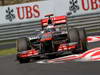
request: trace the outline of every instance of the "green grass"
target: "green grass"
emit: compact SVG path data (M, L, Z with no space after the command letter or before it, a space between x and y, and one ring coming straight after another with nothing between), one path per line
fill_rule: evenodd
M9 40L7 41L0 41L0 45L3 45L12 43L16 43L16 40Z
M93 32L100 31L100 29L91 29L93 30L88 30L88 32Z
M8 49L0 50L0 56L10 55L15 54L16 54L16 48L10 48L12 49Z

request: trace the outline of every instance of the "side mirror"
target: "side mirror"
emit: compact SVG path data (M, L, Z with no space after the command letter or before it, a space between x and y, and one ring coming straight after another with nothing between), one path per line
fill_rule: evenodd
M67 16L70 16L72 13L73 12L69 12L68 11Z

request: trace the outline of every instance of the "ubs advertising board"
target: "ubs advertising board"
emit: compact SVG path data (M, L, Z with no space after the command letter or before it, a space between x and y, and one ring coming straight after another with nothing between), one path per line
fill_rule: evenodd
M26 22L40 20L38 19L44 18L45 14L52 13L54 13L51 11L53 11L52 7L53 9L52 5L53 7L52 3L50 3L47 1L38 1L40 2L27 3L23 4L19 4L15 5L7 6L0 7L0 24L6 24L17 23ZM50 5L50 9L49 7Z
M65 15L69 12L73 14L71 16L81 15L84 14L93 13L100 12L100 0L52 0L53 4L54 2L54 7L55 11L54 11L56 15Z
M44 18L45 15L53 13L51 14L54 14L56 16L62 16L67 14L68 12L73 13L69 16L74 16L84 14L93 13L100 12L100 0L48 0L44 1L34 2L30 3L20 4L15 5L7 6L0 7L0 24L4 24L17 23L25 22L34 21Z

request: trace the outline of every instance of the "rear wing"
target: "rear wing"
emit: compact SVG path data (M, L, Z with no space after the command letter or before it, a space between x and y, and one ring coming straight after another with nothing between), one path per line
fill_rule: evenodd
M55 17L51 17L51 18L53 22L53 24L58 25L62 24L66 24L67 19L66 16L57 16ZM42 19L41 22L42 26L47 26L48 24L48 19L50 18L44 18L46 19Z

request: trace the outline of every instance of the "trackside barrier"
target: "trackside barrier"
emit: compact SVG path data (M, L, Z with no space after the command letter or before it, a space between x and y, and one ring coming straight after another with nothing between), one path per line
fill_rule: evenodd
M0 41L10 40L15 39L22 37L29 36L30 35L34 35L38 33L38 30L42 29L41 28L41 24L40 20L36 21L33 22L31 21L32 22L21 23L17 24L19 23L15 24L5 25L0 25ZM68 24L70 27L79 28L85 28L88 33L91 33L92 30L94 32L96 29L96 32L100 31L100 12L97 13L94 13L82 15L74 16L69 16L68 19ZM64 26L66 26L65 23Z
M68 22L69 26L71 26L77 28L82 28L80 27L85 28L86 28L86 30L96 29L100 29L100 12L96 13L88 14L83 15L73 16L68 17Z
M5 25L0 25L0 41L9 40L16 39L20 37L24 37L29 35L33 35L37 33L35 33L36 31L41 29L41 27L40 23L41 23L39 19L39 21L30 22L22 23L17 24L19 23L15 24Z

